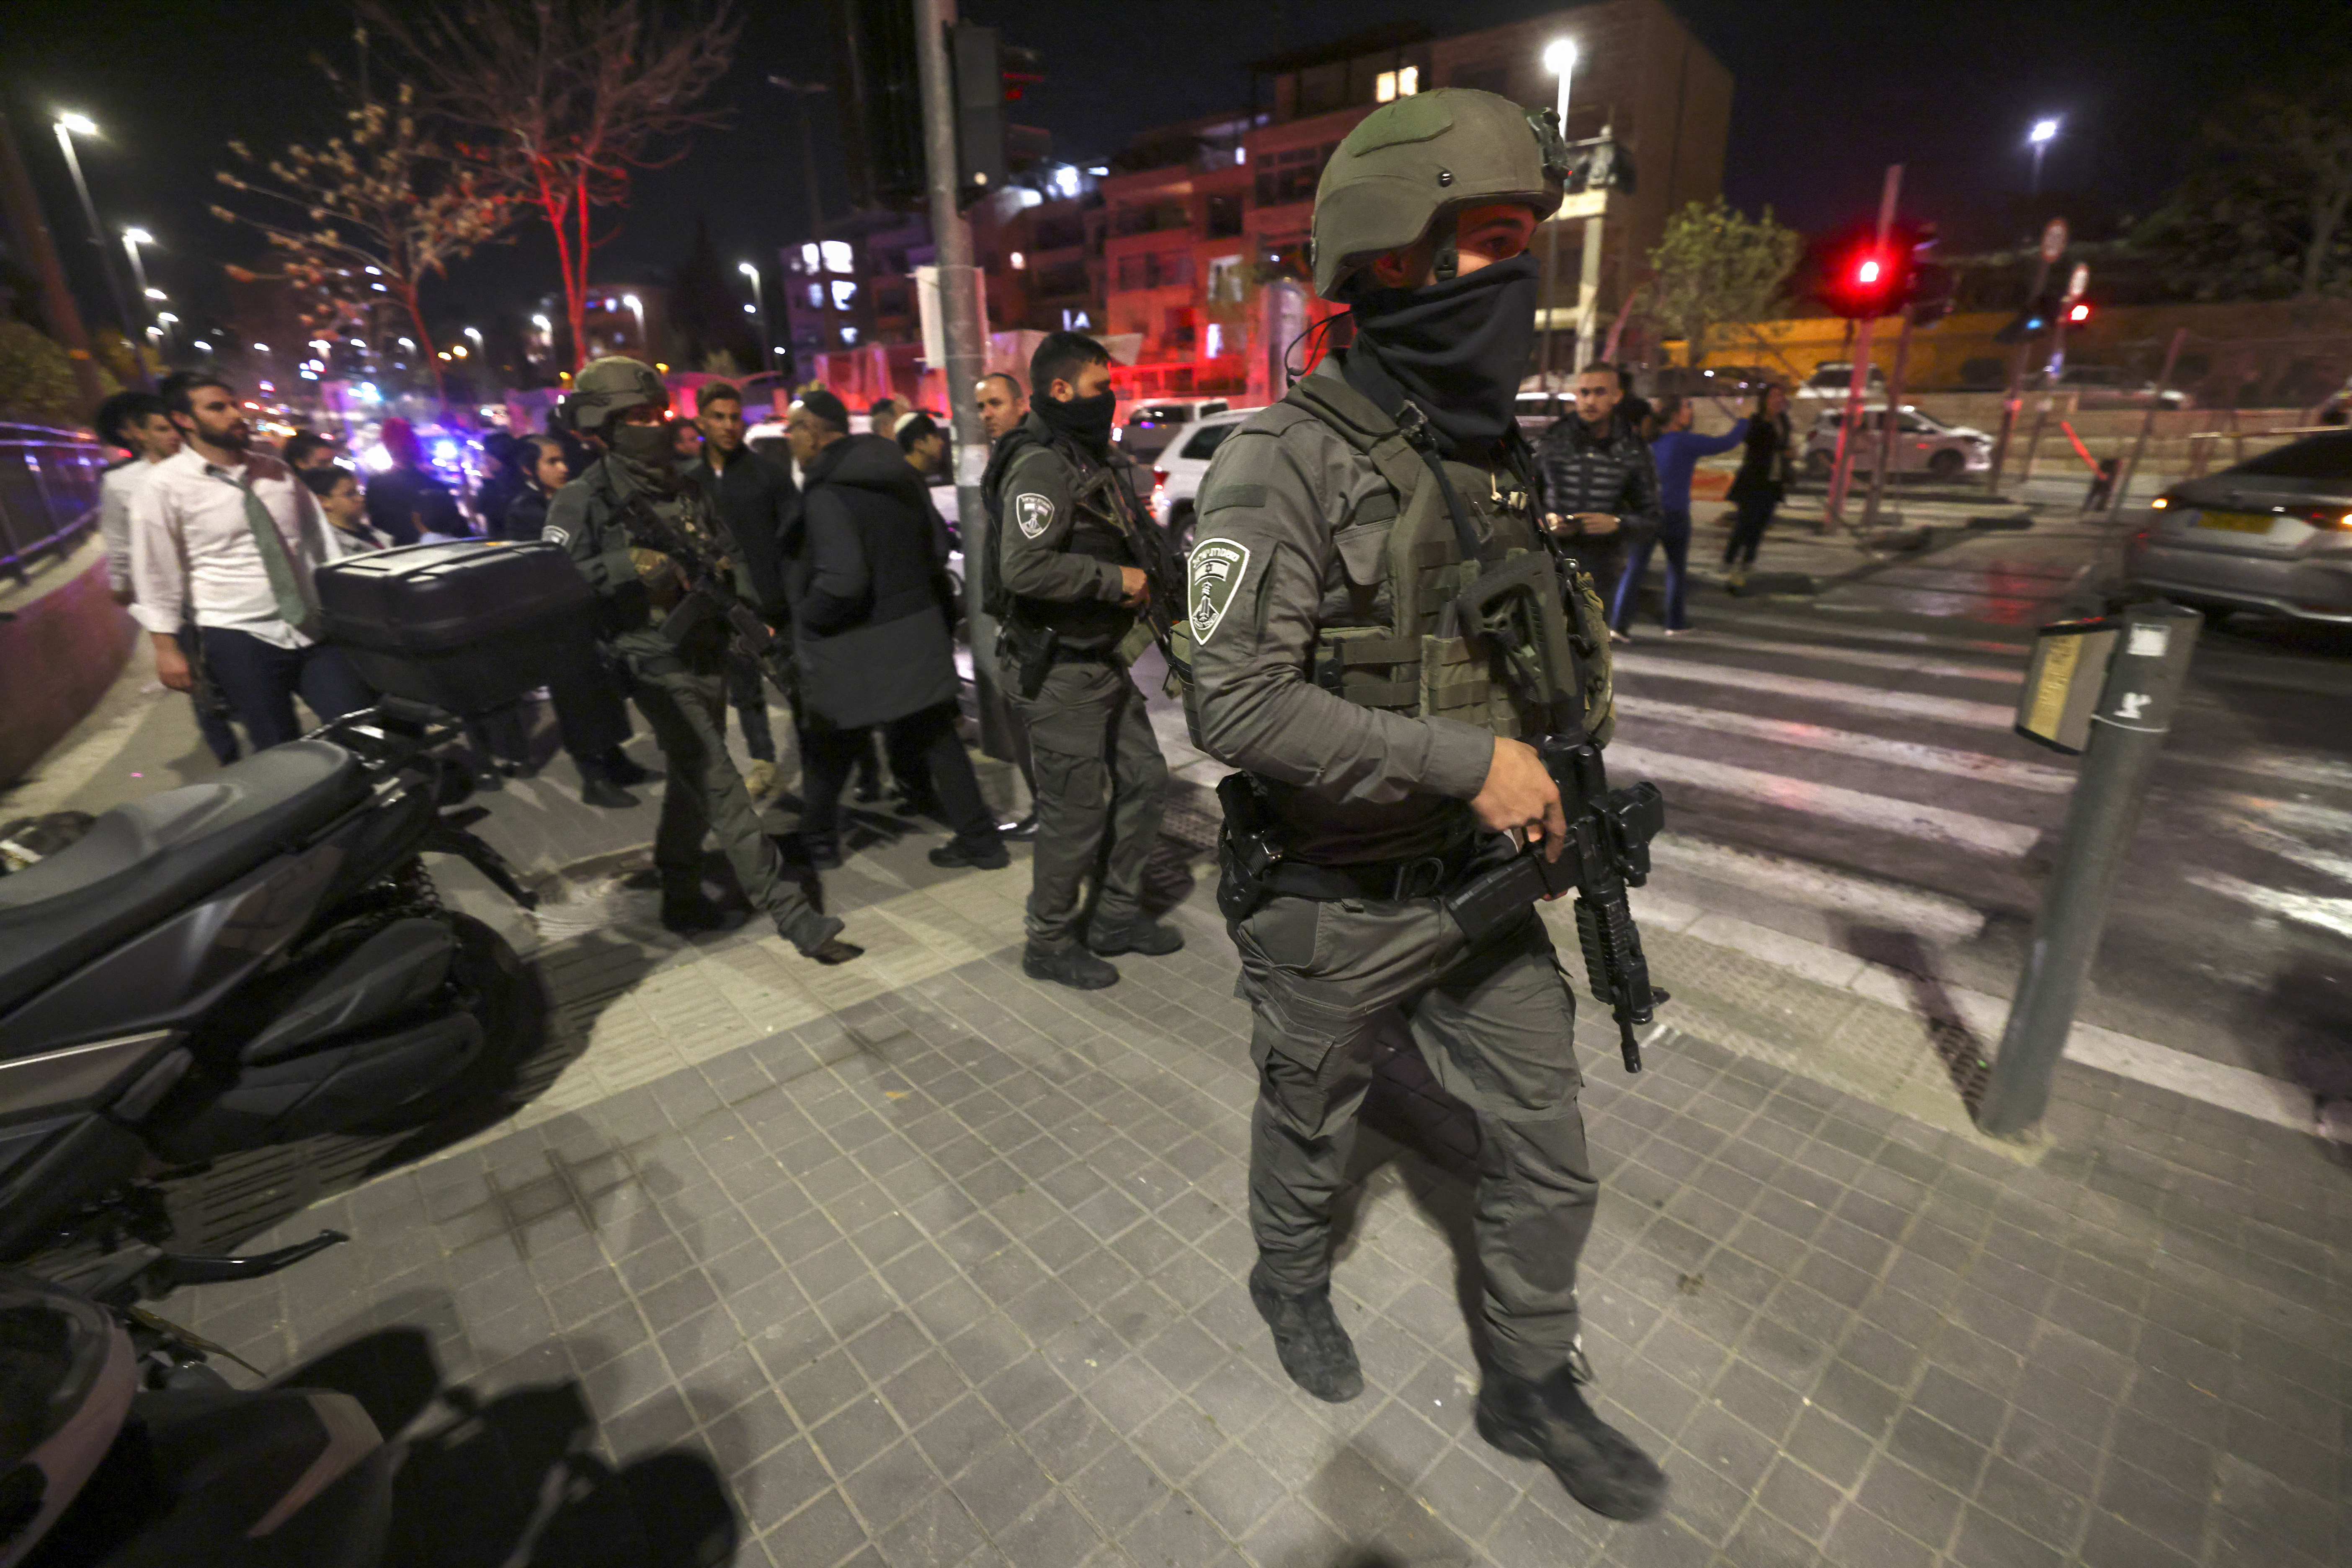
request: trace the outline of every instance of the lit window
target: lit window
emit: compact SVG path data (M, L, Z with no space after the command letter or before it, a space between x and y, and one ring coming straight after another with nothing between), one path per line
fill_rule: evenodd
M1376 79L1376 101L1382 103L1392 101L1398 95L1398 73L1394 71L1383 71Z
M1401 68L1397 74L1396 95L1402 97L1416 95L1418 90L1418 67L1408 66Z
M819 270L821 265L820 249L817 242L807 242L802 247L802 268L804 272L814 273Z
M1078 196L1080 189L1078 170L1074 166L1065 166L1056 171L1055 181L1055 187L1064 197L1068 198Z
M1205 329L1205 352L1208 358L1222 357L1224 352L1223 329L1222 324L1212 322Z
M852 248L847 242L835 240L822 242L822 254L825 271L847 275L854 268Z
M854 326L845 326L841 329L842 340L845 344L855 345L858 339L858 330Z
M1015 270L1021 270L1025 268L1025 258L1023 252L1015 250L1010 254L1009 260L1011 268Z
M836 309L846 310L853 307L856 293L856 285L853 280L838 279L832 283L832 300Z
M807 287L807 298L809 308L821 310L824 304L824 293L822 284L812 282Z

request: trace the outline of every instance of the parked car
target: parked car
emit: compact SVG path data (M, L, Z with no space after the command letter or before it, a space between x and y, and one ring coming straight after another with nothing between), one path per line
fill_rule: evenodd
M1967 473L1989 469L1992 438L1974 427L1948 426L1911 405L1903 405L1891 449L1893 475L1921 473L1939 481L1949 482ZM1806 442L1804 461L1809 476L1825 479L1833 468L1843 409L1822 409ZM1868 471L1876 466L1878 431L1886 410L1883 405L1863 410L1862 443L1853 456L1854 471Z
M1178 428L1163 447L1152 469L1149 505L1152 517L1167 529L1180 552L1189 550L1199 485L1219 444L1255 411L1222 409L1207 413Z
M1817 363L1813 373L1796 392L1796 397L1808 399L1845 398L1850 393L1853 370L1852 362L1822 362ZM1885 372L1874 364L1868 369L1866 395L1883 399L1888 391Z
M2057 391L2076 393L2080 408L2147 407L2151 403L2166 409L2189 406L2189 395L2176 387L2159 391L2153 381L2116 366L2069 363L2054 384Z
M2124 577L2130 589L2151 592L2214 616L2245 609L2313 621L2352 623L2352 429L2306 437L2219 472L2186 481L2162 493L2152 504L2149 526L2134 536L2126 549Z
M1124 421L1114 431L1114 438L1129 458L1139 464L1153 459L1167 447L1184 426L1205 416L1226 411L1231 405L1225 397L1193 399L1153 399L1131 405Z
M1788 379L1761 366L1719 366L1698 368L1685 366L1661 366L1636 375L1636 388L1652 401L1671 394L1686 397L1750 398L1765 385Z
M1565 393L1521 390L1516 397L1515 416L1522 432L1530 443L1536 442L1557 419L1573 411L1573 397Z

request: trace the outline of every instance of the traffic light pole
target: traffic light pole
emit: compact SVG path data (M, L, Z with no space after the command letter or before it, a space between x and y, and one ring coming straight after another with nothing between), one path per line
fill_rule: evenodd
M982 280L975 264L971 230L960 206L957 121L948 46L948 29L955 20L954 0L913 0L924 131L929 211L935 248L946 363L944 368L951 422L958 522L965 557L965 607L984 752L1003 761L1015 757L1013 724L1004 701L994 650L995 626L981 607L980 552L992 547L981 482L991 451L976 405L976 384L986 364Z
M2029 331L2021 339L2012 355L2000 420L1988 479L1989 492L1997 497L2021 403L2024 373L2033 337ZM2042 298L2053 259L2045 251L2039 258L2027 301L2029 312Z
M1893 460L1914 325L1909 306L1904 306L1894 365L1887 390L1886 407L1879 423L1873 471L1866 494L1862 526L1865 531L1876 524L1887 475Z
M1823 513L1823 528L1843 524L1843 507L1850 483L1856 423L1865 399L1874 320L1865 315L1856 321L1848 399L1841 428ZM1885 173L1875 237L1877 250L1884 254L1892 230L1902 181L1903 164L1891 164Z

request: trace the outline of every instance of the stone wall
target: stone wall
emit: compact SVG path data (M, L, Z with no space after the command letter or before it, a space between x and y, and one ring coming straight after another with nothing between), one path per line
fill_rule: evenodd
M95 706L119 675L135 642L137 626L109 593L103 551L94 534L67 558L37 565L31 584L0 596L0 609L15 618L0 622L0 786L20 778Z

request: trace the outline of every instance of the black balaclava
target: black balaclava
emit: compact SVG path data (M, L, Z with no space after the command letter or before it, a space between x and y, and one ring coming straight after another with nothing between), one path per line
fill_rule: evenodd
M604 434L609 451L633 480L646 489L665 495L680 489L683 480L675 459L673 425L667 421L653 425L627 424L614 419Z
M1074 440L1097 456L1107 456L1110 443L1116 401L1116 391L1108 387L1093 396L1057 402L1048 392L1032 399L1032 407L1053 430Z
M1344 368L1359 388L1381 402L1376 383L1384 378L1419 406L1447 449L1476 448L1500 442L1515 426L1516 398L1533 348L1538 274L1534 258L1524 254L1424 288L1372 290L1355 301L1356 338Z

